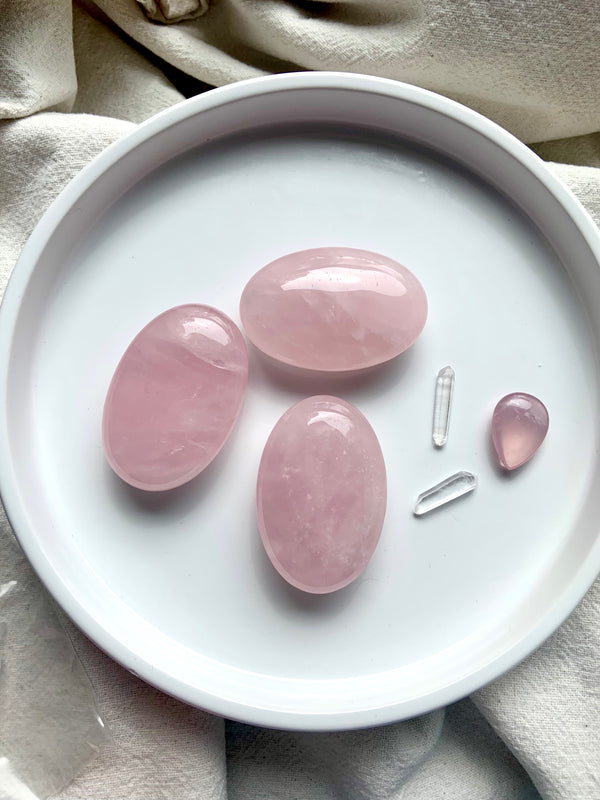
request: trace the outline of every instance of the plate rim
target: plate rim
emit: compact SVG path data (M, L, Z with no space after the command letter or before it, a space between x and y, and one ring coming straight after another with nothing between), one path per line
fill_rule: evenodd
M20 545L41 581L75 624L103 651L134 674L164 692L210 712L256 725L293 730L320 731L345 730L389 723L428 712L464 697L505 673L534 651L564 622L591 586L600 570L600 536L568 584L532 630L517 643L485 666L455 682L416 698L367 709L301 713L239 702L186 683L144 662L103 627L65 586L44 556L36 541L35 529L29 524L10 456L8 420L5 403L0 418L0 489L8 519ZM312 88L369 92L424 106L473 128L513 156L544 185L570 217L600 265L600 233L591 217L571 191L533 151L498 124L462 104L425 89L389 79L344 72L297 72L254 78L214 89L183 101L156 114L108 146L66 185L40 219L25 245L9 279L0 309L0 385L6 398L14 330L24 293L41 254L63 217L100 176L139 145L177 123L211 108L260 94Z

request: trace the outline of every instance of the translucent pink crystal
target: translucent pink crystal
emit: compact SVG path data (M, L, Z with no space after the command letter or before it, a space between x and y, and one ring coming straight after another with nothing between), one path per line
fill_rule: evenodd
M549 418L547 410L543 403L534 396L523 393L512 393L502 398L495 407L492 420L492 440L500 465L507 470L516 469L531 459L544 440L549 426Z
M424 327L427 316L427 298L419 281L407 268L387 257L364 250L336 247L327 247L296 252L273 261L254 275L244 289L239 307L244 330L254 345L269 356L296 367L327 371L349 371L380 364L400 354L414 342Z
M226 315L211 307L202 305L183 305L168 310L151 321L131 342L116 369L105 402L103 422L103 442L107 460L116 473L131 486L150 491L171 489L188 481L200 473L216 456L229 436L241 408L247 382L248 362L245 342L238 328Z
M366 419L354 406L336 397L316 396L302 400L284 413L274 428L265 446L258 474L257 495L258 524L264 547L275 568L293 586L310 593L327 593L346 586L364 570L376 547L384 521L387 497L385 464L377 437Z

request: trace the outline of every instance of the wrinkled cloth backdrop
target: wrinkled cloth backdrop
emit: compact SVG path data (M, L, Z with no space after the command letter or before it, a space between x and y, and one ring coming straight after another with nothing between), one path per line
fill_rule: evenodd
M69 0L0 0L0 291L4 288L19 252L38 219L63 186L98 152L152 114L206 88L268 73L304 69L326 69L361 72L402 80L442 93L483 112L535 148L600 223L600 4L595 0L541 0L494 2L487 0L354 0L330 2L271 0L162 0L101 0L71 4ZM366 798L488 800L593 800L600 797L600 583L596 584L564 626L530 658L504 677L454 706L417 719L377 729L337 734L280 733L226 721L183 705L142 683L100 652L66 620L66 624L97 693L100 709L115 738L62 793L59 800L261 799L353 800ZM8 544L11 531L2 517L0 560L3 570L22 582L35 581L26 563Z

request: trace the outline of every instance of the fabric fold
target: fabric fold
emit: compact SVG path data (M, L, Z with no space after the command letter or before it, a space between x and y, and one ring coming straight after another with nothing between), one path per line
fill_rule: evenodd
M70 0L53 0L52 4L41 0L31 0L31 2L4 2L0 9L0 119L25 117L41 110L67 111L71 110L77 90L72 34L72 12Z

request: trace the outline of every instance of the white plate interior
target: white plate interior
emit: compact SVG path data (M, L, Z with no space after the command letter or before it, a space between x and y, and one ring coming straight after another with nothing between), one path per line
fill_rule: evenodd
M334 114L317 89L296 104L277 91L247 124L276 123L296 115L284 128L262 127L206 141L249 118L241 102L206 109L143 141L104 175L96 162L96 182L71 209L68 196L22 261L34 269L22 299L12 347L7 416L15 493L5 498L22 543L46 583L79 624L115 657L147 679L190 702L249 721L284 727L329 728L371 724L409 716L460 696L515 663L550 632L584 591L595 570L598 468L597 275L588 244L543 183L479 134L466 145L438 114L417 106L396 97L394 115L388 109L389 97L339 90ZM214 304L239 324L238 303L242 287L257 269L286 252L337 244L381 252L414 270L429 295L430 317L421 338L408 352L380 370L344 378L305 378L268 364L252 350L247 398L232 439L210 468L190 484L166 495L149 495L130 489L114 476L103 459L100 424L104 397L114 369L130 340L157 313L183 302ZM389 507L379 546L365 573L353 585L330 596L309 596L287 586L270 566L257 534L254 505L258 462L268 434L283 411L304 395L336 393L360 407L379 436L388 469ZM509 391L527 391L543 399L550 412L550 434L536 458L516 474L500 474L489 447L489 422L496 401ZM410 512L418 493L460 468L476 472L481 483L474 495L418 520ZM448 446L436 452L430 439L434 376L446 363L455 367L457 379ZM421 148L410 139L419 138L436 149ZM462 167L442 151L473 165Z

